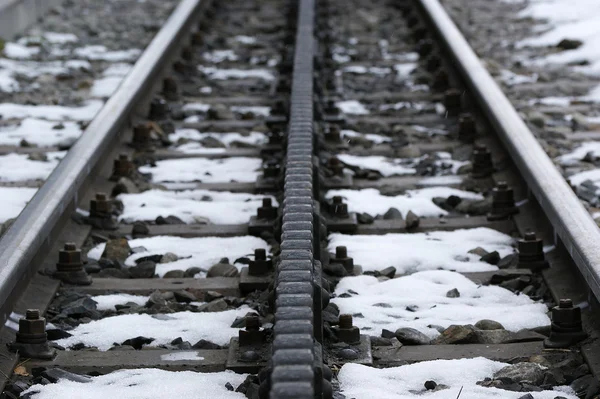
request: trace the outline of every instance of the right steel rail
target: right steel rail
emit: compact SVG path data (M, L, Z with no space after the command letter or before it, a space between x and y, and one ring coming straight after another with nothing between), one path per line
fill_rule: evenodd
M446 47L462 77L479 101L483 110L509 152L513 160L525 179L530 189L545 212L562 242L576 264L596 298L600 300L600 231L591 217L507 98L480 61L438 0L417 0L437 31L440 39Z

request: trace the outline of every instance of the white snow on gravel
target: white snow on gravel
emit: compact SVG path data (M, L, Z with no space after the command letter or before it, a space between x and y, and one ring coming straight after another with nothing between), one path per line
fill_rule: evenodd
M88 121L92 119L102 107L104 103L99 100L88 100L83 105L78 107L70 107L55 105L27 105L7 103L0 104L0 114L4 119L17 118L36 118L57 121L65 120L84 121Z
M152 173L152 182L186 182L199 181L204 183L227 182L233 181L242 182L252 182L256 180L262 163L260 158L234 157L233 158L215 159L194 158L186 159L178 159L157 161L155 167L147 166L143 166L139 168L140 173Z
M203 222L206 218L213 224L236 224L247 223L251 216L255 215L258 207L262 206L262 199L270 196L241 193L221 192L206 190L194 190L177 192L157 190L151 190L136 194L122 194L117 197L124 203L124 210L119 219L129 222L140 220L150 221L159 216L165 216L173 215L188 223ZM275 207L278 201L271 197ZM207 197L211 199L202 200Z
M245 134L234 132L227 133L211 132L200 132L195 129L177 129L174 133L169 135L169 140L176 143L181 139L186 140L195 140L192 142L188 142L175 147L176 150L184 153L193 153L197 154L210 153L218 153L225 152L227 148L221 148L205 147L198 141L210 137L217 139L227 147L230 147L232 143L237 142L258 146L267 143L267 138L265 134L260 132L252 132Z
M416 63L404 63L402 64L398 64L394 65L394 70L395 70L398 77L407 78L409 77L412 72L412 71L416 69L417 65Z
M78 41L78 37L74 34L70 33L50 32L43 32L43 38L50 43L55 44L62 44L73 43Z
M340 133L343 138L347 138L360 137L373 142L375 144L380 144L393 141L391 137L377 134L364 133L360 133L352 130L341 130Z
M33 197L37 190L36 188L16 187L0 187L0 223L5 223L8 219L15 218L24 209L28 201Z
M211 79L219 80L238 79L259 79L267 81L274 81L275 77L271 70L265 69L238 69L234 68L228 69L222 69L214 67L207 67L200 65L197 69Z
M340 101L335 103L335 105L342 113L352 115L364 115L369 114L369 111L363 104L356 100L348 100L346 101Z
M233 50L228 49L224 50L215 50L208 52L203 53L203 57L206 61L214 63L220 63L224 61L237 61L238 57Z
M255 253L254 249L263 248L269 251L270 247L265 241L257 237L250 236L230 237L214 237L186 238L170 236L157 236L153 237L129 240L130 248L141 247L147 249L129 256L125 262L126 266L134 266L136 259L143 257L171 252L176 254L180 259L173 262L156 265L156 273L161 277L167 272L173 270L185 270L191 267L198 267L206 271L214 264L218 263L221 258L228 257L230 262L234 262L237 258ZM104 242L91 249L88 253L88 258L99 260L105 248ZM199 276L204 276L206 272L201 272ZM240 269L244 265L235 265Z
M237 336L239 329L229 327L237 317L242 317L253 310L245 305L240 308L221 312L180 312L156 315L142 314L132 314L109 317L79 325L68 332L73 336L55 341L59 345L67 348L80 343L96 347L101 351L105 351L112 347L114 343L121 343L126 340L138 336L142 336L156 339L148 346L155 346L168 344L174 339L178 337L193 344L202 339L221 345L228 344L232 337Z
M459 184L463 181L462 177L454 175L448 175L444 176L439 176L425 177L418 181L420 185L434 186L443 185L453 185Z
M5 155L0 155L0 182L15 182L31 180L45 180L59 163L58 159L50 159L47 161L36 161L28 159L28 155L12 153Z
M161 355L161 361L181 361L194 360L198 361L200 360L204 360L204 357L199 356L199 352L195 351L188 351L184 352L178 352L167 354Z
M34 385L26 391L30 394L36 392L29 398L34 399L54 399L58 398L69 399L105 399L109 397L124 399L148 399L148 393L152 392L152 399L170 399L174 397L201 399L245 399L245 394L228 390L225 384L230 383L235 387L239 386L246 378L248 374L237 374L231 371L225 371L213 373L200 373L189 371L170 371L147 368L145 369L130 369L120 370L104 375L90 378L90 382L82 383L61 379L56 383L45 385Z
M245 394L227 390L226 384L230 383L235 387L239 386L246 378L247 374L237 374L231 371L225 371L214 373L200 373L189 371L179 371L175 372L150 368L146 369L133 369L119 370L108 374L90 378L90 382L82 383L61 379L56 383L45 385L38 384L31 387L26 391L32 399L78 399L82 398L93 399L117 398L122 399L147 399L150 392L153 399L191 398L198 399L245 399Z
M501 257L513 252L511 245L513 241L510 236L488 228L476 228L451 231L438 231L426 233L371 235L348 235L337 233L330 234L328 248L330 252L335 252L336 246L346 246L350 257L354 257L354 263L362 266L365 271L380 270L393 265L397 270L397 274L404 274L420 271L441 269L462 272L469 272L497 270L497 267L479 260L480 256L467 252L480 246L488 252L498 251Z
M538 78L538 74L534 74L530 76L520 75L508 70L501 70L498 78L504 83L508 86L511 86L537 82Z
M416 190L407 190L404 195L390 196L382 195L378 190L373 188L358 190L342 189L338 190L329 190L326 195L327 199L336 196L342 196L346 201L350 210L354 212L366 212L372 215L383 214L389 209L393 207L397 209L405 216L410 211L421 217L434 217L447 214L449 213L433 203L432 199L436 197L442 197L446 198L452 195L462 198L473 199L481 199L485 198L480 194L447 187L429 187Z
M108 50L107 46L99 45L89 45L87 46L75 49L73 53L77 56L90 60L99 60L113 62L134 61L141 55L141 50L137 49L121 50Z
M360 313L363 317L354 317L354 324L371 335L380 335L382 329L393 331L399 328L411 327L420 331L432 339L440 335L436 329L427 326L434 325L446 328L452 325L475 324L478 320L491 319L501 323L508 331L517 331L523 329L549 325L548 309L546 305L532 301L527 295L518 295L498 286L480 286L459 273L439 270L420 272L380 282L373 276L344 277L334 291L339 296L331 300L340 308L341 313L356 314ZM461 297L453 298L446 297L447 292L457 288ZM338 297L344 293L349 293L350 297Z
M25 118L17 125L0 126L0 144L5 145L19 145L22 140L26 140L29 143L41 147L54 146L65 141L70 142L75 140L81 135L82 131L79 125L73 122L64 122L60 123L47 121L33 118Z
M233 39L235 42L243 44L255 44L257 41L258 40L254 37L243 35L238 35L233 38Z
M10 42L4 43L3 55L9 58L16 59L27 59L32 57L40 52L40 48L36 46L28 46L18 43Z
M415 174L416 170L413 166L414 163L412 159L394 158L389 158L382 156L358 156L347 154L338 154L337 158L343 162L350 165L378 171L385 177L396 175L404 175Z
M562 165L566 166L575 164L580 161L589 153L594 157L600 157L600 142L584 142L578 147L570 153L564 154L555 159Z
M233 112L243 114L250 113L256 115L256 116L267 117L270 115L271 108L267 106L233 106L229 108Z
M97 303L97 310L101 311L108 310L115 310L115 305L123 305L129 302L133 302L141 306L145 304L148 300L148 296L135 295L127 294L108 294L104 295L91 296L91 299Z
M95 80L91 88L90 92L92 97L97 98L102 98L109 97L116 92L122 81L124 77L112 76L108 76Z
M378 76L384 76L391 73L391 68L383 67L369 67L357 65L352 66L347 66L342 68L342 72L346 73L359 74L370 74Z
M360 399L372 399L375 391L377 399L448 399L452 398L471 399L491 398L496 399L517 399L523 396L526 392L516 392L494 388L483 387L475 384L487 377L491 378L493 374L509 364L478 357L473 359L443 360L427 361L403 366L380 369L352 363L346 363L341 369L338 375L341 391L347 398ZM578 398L569 387L561 387L553 391L532 392L534 399L553 399L559 395L568 399ZM430 380L449 386L449 388L437 391L427 391L424 387L424 382Z
M576 187L582 184L585 180L590 180L595 183L600 183L600 169L593 169L577 173L570 176L566 179L571 183L571 185Z

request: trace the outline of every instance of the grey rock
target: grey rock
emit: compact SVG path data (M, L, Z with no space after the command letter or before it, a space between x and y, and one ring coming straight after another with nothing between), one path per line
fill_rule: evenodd
M339 351L338 352L338 357L348 360L354 360L358 359L359 355L357 351L355 349L351 348L346 348Z
M132 231L132 235L135 236L145 235L149 234L149 229L147 225L143 222L138 222L133 223Z
M193 294L187 291L183 290L178 290L180 291L175 291L173 292L175 300L178 302L182 302L189 303L197 300L196 296Z
M523 362L509 365L497 371L493 376L494 379L509 378L515 382L526 382L533 385L538 385L542 383L544 378L544 372L545 368L536 363Z
M104 245L106 245L101 257L112 261L118 261L125 262L131 251L128 241L124 238L119 238L117 239L110 240Z
M460 297L460 292L458 291L459 290L455 288L451 290L450 290L446 293L446 297L451 298L456 298Z
M496 266L500 269L515 268L516 268L518 263L518 255L516 254L510 254L500 259Z
M441 333L446 329L442 326L438 325L428 325L428 328L432 328L436 330L440 333Z
M216 277L235 277L239 275L238 269L234 266L227 263L218 263L210 267L207 273L207 278Z
M216 300L211 302L200 306L198 310L201 312L219 312L227 310L228 306L226 301L223 299L218 299Z
M409 230L414 229L418 227L420 223L420 218L416 214L411 211L409 211L406 216L406 220L405 221L406 225L406 229Z
M223 294L220 293L215 291L207 291L204 296L204 300L207 302L211 302L217 299L222 298L223 298Z
M97 303L91 297L85 296L68 303L61 307L61 314L65 315L65 316L74 318L89 317L94 314L97 310Z
M425 345L430 343L430 339L424 334L417 330L413 328L400 328L395 331L395 336L402 344L407 345Z
M140 263L135 266L128 269L130 274L132 278L153 278L155 274L156 268L156 263L151 261L145 261Z
M470 325L450 325L447 329L443 331L439 337L434 340L434 343L439 344L460 344L475 343L477 340L476 330L474 326Z
M185 224L185 222L179 218L175 216L171 215L167 216L168 217L159 216L155 219L155 223L158 225L170 225L181 224Z
M209 341L207 341L203 339L202 339L192 346L193 349L221 349L221 346L220 346Z
M152 293L149 297L147 301L145 306L147 307L151 307L156 305L161 306L165 306L167 305L167 301L163 296L161 292L157 290Z
M141 350L143 346L149 344L154 341L154 338L150 338L142 336L138 336L138 337L128 339L124 341L121 345L127 345L131 346L135 349L137 350Z
M182 270L171 270L163 275L163 278L183 278L185 274L186 273Z
M500 257L498 252L497 251L493 251L481 257L480 261L482 261L492 265L496 265L500 260Z
M173 262L178 260L179 258L177 255L171 252L166 252L162 257L159 263L163 264Z
M327 274L332 275L330 276L343 277L348 276L348 272L346 268L340 263L329 263L323 267L323 271Z
M504 328L501 323L497 322L493 320L485 319L483 319L475 323L475 327L481 330L491 330L504 329Z
M140 190L134 182L130 178L124 177L120 177L112 191L113 196L125 193L133 194L140 193Z
M133 346L129 345L121 345L117 346L114 346L108 349L108 351L134 351L135 349Z
M71 381L81 383L88 383L93 381L90 377L76 374L67 371L59 368L51 368L47 369L41 373L41 376L45 378L52 383L56 383L59 379Z
M357 217L357 221L361 224L372 224L374 221L374 217L367 213L362 212L364 213L357 213L356 215Z
M390 339L388 338L379 337L375 336L370 336L371 345L374 346L391 346L392 344Z
M402 219L402 215L400 211L397 209L392 207L383 215L383 219L386 220L400 220Z
M120 278L125 279L130 278L130 275L128 269L107 268L102 270L96 274L97 277L112 278Z
M582 41L575 39L570 39L564 38L555 46L563 50L573 50L579 48L583 43Z
M378 270L379 275L387 277L391 279L394 278L396 271L397 271L395 267L391 266L379 271Z
M220 141L216 138L212 136L207 136L198 141L205 147L210 148L223 148L227 147Z
M468 253L480 256L481 258L489 253L484 249L480 247L478 247L468 251Z
M502 329L497 329L493 330L477 330L475 331L477 343L484 344L499 344L504 342L510 336L510 332Z
M203 271L201 268L197 267L191 267L187 269L184 274L184 277L191 278L195 276L197 274L202 272Z

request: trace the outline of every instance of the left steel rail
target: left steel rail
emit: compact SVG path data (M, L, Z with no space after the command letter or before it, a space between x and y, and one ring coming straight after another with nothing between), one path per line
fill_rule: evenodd
M34 274L43 254L53 243L64 216L75 209L76 205L91 172L103 158L120 132L127 123L132 112L150 90L163 67L164 62L181 44L183 37L201 11L207 0L182 0L138 60L115 94L110 98L66 156L35 195L0 241L0 314L5 322L22 289L27 285L30 276Z

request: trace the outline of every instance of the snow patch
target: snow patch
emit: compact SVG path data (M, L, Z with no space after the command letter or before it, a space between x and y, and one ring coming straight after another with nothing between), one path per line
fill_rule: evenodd
M234 157L235 158L213 159L194 158L186 159L177 159L157 161L155 167L147 166L143 166L138 169L142 173L150 173L152 176L152 182L185 182L200 181L205 183L226 182L234 181L241 182L251 182L255 181L259 174L259 170L262 163L260 159L256 158Z
M15 187L0 187L0 223L4 223L9 219L14 218L20 214L27 204L37 191L37 188Z

